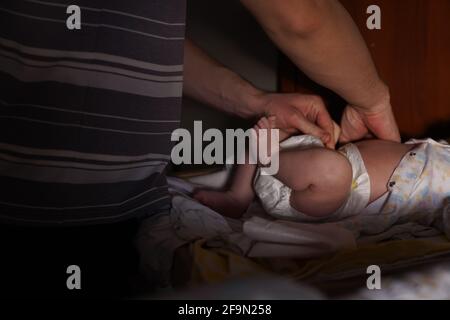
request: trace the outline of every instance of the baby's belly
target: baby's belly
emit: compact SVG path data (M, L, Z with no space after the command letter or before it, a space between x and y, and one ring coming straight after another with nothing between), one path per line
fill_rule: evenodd
M356 143L355 144L359 150L363 159L371 181L371 191L370 202L374 201L388 191L388 182L394 171L406 153L408 153L415 145L407 145L393 142L378 140L368 140Z

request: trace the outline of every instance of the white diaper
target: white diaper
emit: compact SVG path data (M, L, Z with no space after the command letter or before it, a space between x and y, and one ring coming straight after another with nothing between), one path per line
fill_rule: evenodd
M337 221L349 216L356 215L366 208L369 202L370 196L370 180L359 150L354 144L348 144L338 150L347 157L352 167L353 180L350 195L344 204L335 212L332 215L325 218L313 218L302 213L291 207L290 202L291 189L285 185L273 176L260 174L266 169L262 167L258 168L254 181L254 189L261 202L263 207L267 213L276 218L283 219L307 222L318 221ZM280 144L280 150L286 150L292 148L298 148L325 147L320 139L306 135L290 137Z

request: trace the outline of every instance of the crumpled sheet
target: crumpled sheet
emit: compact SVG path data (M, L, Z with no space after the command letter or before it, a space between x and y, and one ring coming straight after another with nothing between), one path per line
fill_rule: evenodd
M247 258L222 248L213 249L208 247L205 240L197 240L191 246L192 263L190 279L190 284L199 284L216 283L239 278L244 278L250 275L265 275L276 274L301 283L316 286L335 284L345 287L348 280L358 278L359 287L364 286L367 276L366 270L369 265L377 265L381 268L384 282L385 274L408 269L450 261L450 242L443 238L432 238L430 239L416 239L391 241L370 245L364 245L354 250L346 250L314 259L276 258Z
M439 263L439 264L406 273L398 276L388 276L383 279L381 290L373 290L361 289L349 295L343 296L342 299L361 300L450 300L450 262Z
M243 256L254 257L313 257L340 250L356 247L356 243L352 232L336 224L303 224L289 221L275 220L267 216L261 211L261 207L255 203L243 219L239 220L226 218L185 195L174 194L172 200L171 221L178 237L188 242L200 239L207 239L206 245L212 248L226 248Z
M169 280L173 254L176 248L184 244L202 240L202 248L225 249L243 257L256 258L280 258L309 259L332 255L337 252L356 250L358 246L374 244L390 240L428 238L444 233L450 237L450 206L425 219L419 215L416 220L394 226L386 225L386 219L373 215L352 217L341 222L314 224L276 220L264 213L260 205L255 201L241 220L229 219L200 204L188 196L196 185L177 178L169 178L169 184L172 195L172 208L169 215L153 219L143 224L138 241L139 247L143 250L162 253L143 255L144 273L158 274L154 277L167 284Z
M431 215L423 216L417 213L411 216L411 220L405 223L393 225L388 224L389 221L380 215L358 215L338 222L328 223L304 223L282 220L277 220L264 213L262 207L255 201L241 220L228 219L190 198L188 194L171 189L174 193L172 203L171 219L178 236L189 241L201 238L207 239L211 247L227 247L243 255L251 257L286 257L309 258L343 250L353 249L360 245L377 243L390 240L398 240L433 237L444 233L450 236L450 204ZM179 188L183 182L177 179L169 178L171 186L177 185L177 190L188 190L188 187Z

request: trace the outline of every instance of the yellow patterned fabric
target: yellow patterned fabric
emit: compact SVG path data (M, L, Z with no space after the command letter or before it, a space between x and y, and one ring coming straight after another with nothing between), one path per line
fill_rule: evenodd
M205 247L205 240L198 240L191 245L192 259L191 277L190 278L191 284L217 283L222 282L228 279L253 275L260 273L266 273L270 271L265 267L252 260L234 253L225 249L210 249Z
M234 278L266 273L274 273L301 281L336 279L341 279L357 275L365 274L368 266L374 264L379 265L383 269L407 267L421 262L446 256L450 256L450 243L445 237L428 240L419 240L421 239L391 241L374 245L360 246L359 249L340 252L332 256L306 261L301 261L294 259L254 259L246 258L224 249L212 249L205 247L205 243L202 239L191 245L193 260L191 279L191 284L219 283Z

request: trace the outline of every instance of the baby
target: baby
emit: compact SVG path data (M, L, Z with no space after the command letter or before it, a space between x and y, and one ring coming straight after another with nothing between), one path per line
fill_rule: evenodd
M337 221L353 215L387 213L401 216L416 211L433 213L437 209L442 207L446 198L450 197L450 145L438 143L430 139L421 141L413 140L405 144L378 140L371 140L345 145L337 151L326 149L320 141L310 136L290 136L280 130L280 140L284 140L279 147L279 172L274 176L260 174L265 168L259 165L245 164L238 167L230 187L226 192L206 190L197 191L194 196L198 201L224 215L234 218L240 218L253 200L256 194L266 212L276 218L307 222L312 221ZM269 129L274 127L275 118L261 118L254 130Z

